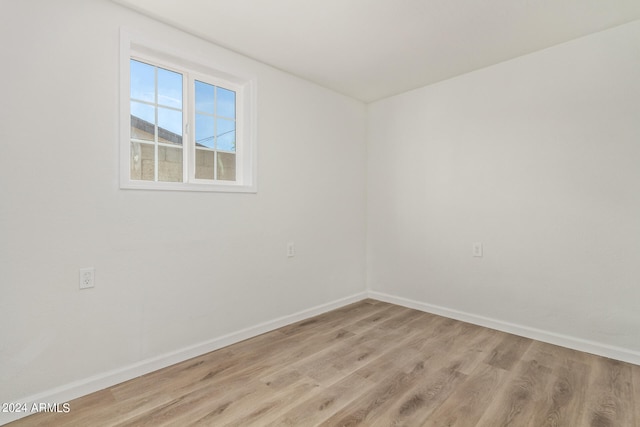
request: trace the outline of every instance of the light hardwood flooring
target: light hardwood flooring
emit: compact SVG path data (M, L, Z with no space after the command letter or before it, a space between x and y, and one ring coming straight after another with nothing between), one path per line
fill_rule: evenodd
M640 366L620 362L373 300L365 300L189 360L69 402L71 410L68 414L38 414L13 422L10 426L315 426L498 426L640 427Z

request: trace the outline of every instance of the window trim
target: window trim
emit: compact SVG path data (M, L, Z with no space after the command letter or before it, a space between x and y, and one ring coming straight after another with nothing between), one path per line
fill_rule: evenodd
M121 28L120 37L120 78L119 181L120 189L132 189L178 191L231 192L257 193L257 85L256 78L237 71L224 72L205 57L193 58L184 48L180 50L161 45L157 42L139 34L135 34L129 30ZM130 59L142 60L158 66L183 73L184 98L191 101L183 102L183 182L167 182L132 180L130 174ZM198 79L236 91L236 121L240 125L236 127L236 181L195 179L195 143L193 135L195 113L194 102L194 89L190 83ZM185 123L189 123L188 129L184 129Z

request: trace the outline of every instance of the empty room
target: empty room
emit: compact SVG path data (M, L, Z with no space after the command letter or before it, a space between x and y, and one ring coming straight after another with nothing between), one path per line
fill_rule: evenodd
M472 2L433 0L0 0L0 138L0 425L23 426L603 426L640 427L640 3L636 0L487 0Z

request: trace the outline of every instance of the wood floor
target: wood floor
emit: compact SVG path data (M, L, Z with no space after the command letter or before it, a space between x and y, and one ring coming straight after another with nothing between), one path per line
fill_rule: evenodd
M640 427L640 366L615 361L377 301L366 300L253 338L69 402L71 410L68 414L36 414L10 424L16 426L392 426L541 426Z

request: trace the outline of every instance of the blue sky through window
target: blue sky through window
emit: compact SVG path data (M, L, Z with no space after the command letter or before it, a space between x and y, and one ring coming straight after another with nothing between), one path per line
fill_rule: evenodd
M236 111L236 96L235 92L210 84L196 80L195 83L195 98L196 114L195 133L196 143L201 146L214 149L235 152L235 147L236 125L235 121Z
M183 78L182 74L132 59L130 63L130 80L131 114L147 122L176 134L182 136ZM196 80L195 85L195 139L198 146L227 151L235 152L236 136L236 92Z
M145 121L178 135L182 136L182 74L131 59L130 64L130 78L131 114Z

